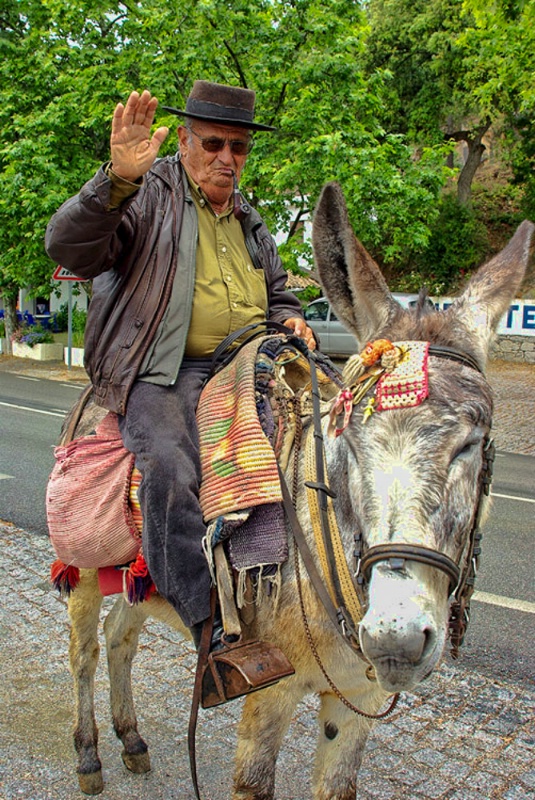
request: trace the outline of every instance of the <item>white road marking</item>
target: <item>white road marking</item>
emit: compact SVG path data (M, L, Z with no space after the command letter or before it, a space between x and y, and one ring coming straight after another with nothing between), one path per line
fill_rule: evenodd
M84 388L86 384L75 384L61 383L58 385L68 388L74 389L78 391L80 391Z
M502 596L480 591L475 591L472 597L473 600L488 604L521 611L528 613L535 614L535 603Z
M535 499L521 497L502 494L491 492L491 496L523 502L531 503L535 503Z
M19 405L2 402L0 402L0 406L26 411L47 415L63 418L66 412L59 413L52 411L47 411Z
M19 379L29 381L37 381L37 383L40 379L34 377L22 376L17 376Z
M14 479L15 476L6 474L0 473L0 480L9 479Z

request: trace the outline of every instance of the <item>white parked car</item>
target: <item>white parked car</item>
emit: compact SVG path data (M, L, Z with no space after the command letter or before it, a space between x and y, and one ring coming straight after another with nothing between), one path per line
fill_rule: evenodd
M312 329L320 337L320 348L322 352L330 356L349 356L358 352L358 346L355 338L343 325L336 316L327 299L323 297L308 304L304 310L304 316ZM404 307L409 308L415 305L418 299L418 294L411 294L393 293L393 297ZM429 303L434 305L430 299Z

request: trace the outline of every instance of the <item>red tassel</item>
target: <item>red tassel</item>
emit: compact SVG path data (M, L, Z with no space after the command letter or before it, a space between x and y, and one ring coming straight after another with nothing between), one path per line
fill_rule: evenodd
M135 561L131 563L125 574L125 583L128 600L129 603L134 604L148 600L156 588L151 578L142 552L140 551Z
M61 560L57 559L51 566L51 571L50 575L53 586L59 591L62 596L69 596L79 583L80 579L79 569L74 566L65 565Z

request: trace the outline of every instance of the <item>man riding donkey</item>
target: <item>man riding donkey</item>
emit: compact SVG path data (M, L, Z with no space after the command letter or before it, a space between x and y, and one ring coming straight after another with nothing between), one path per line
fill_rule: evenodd
M238 192L238 182L253 143L252 131L271 131L275 128L254 122L254 91L203 81L195 81L184 110L165 109L186 119L178 128L179 152L174 156L157 159L158 150L170 131L164 126L150 133L158 102L148 91L132 92L126 104L117 104L112 121L111 158L76 195L64 203L52 218L46 231L46 247L50 256L82 279L94 279L85 337L85 359L96 403L117 414L121 436L142 476L139 497L143 518L143 554L158 592L170 602L190 629L198 648L204 621L210 618L210 572L201 544L206 531L199 499L201 468L195 411L203 384L210 372L212 355L222 340L242 327L268 319L285 325L314 349L314 336L302 317L299 301L285 287L287 278L273 239L258 213L244 202ZM210 648L218 647L223 630L217 610Z

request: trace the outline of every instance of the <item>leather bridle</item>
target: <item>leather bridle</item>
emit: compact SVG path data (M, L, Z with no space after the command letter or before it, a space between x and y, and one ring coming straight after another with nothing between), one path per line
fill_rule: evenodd
M438 551L420 545L401 543L388 543L374 546L368 549L363 557L355 553L357 564L355 572L357 583L361 588L368 580L372 568L377 562L389 561L389 569L395 571L404 569L404 562L408 560L415 561L437 569L448 576L450 583L450 595L458 585L460 574L460 568L452 559Z

